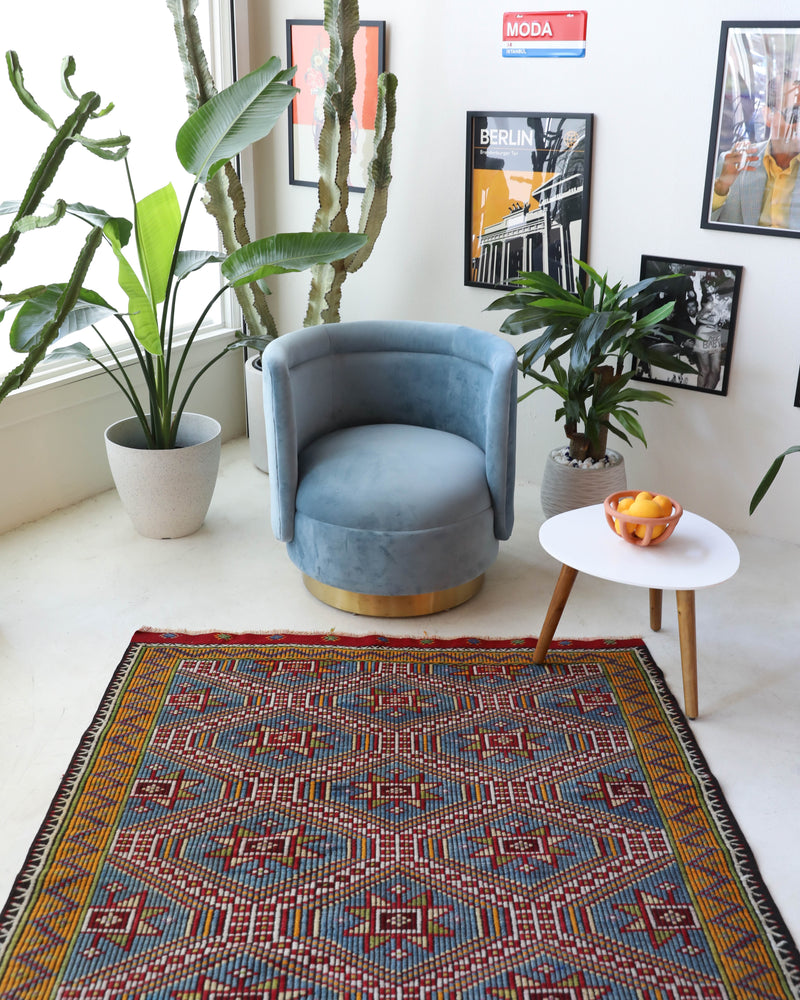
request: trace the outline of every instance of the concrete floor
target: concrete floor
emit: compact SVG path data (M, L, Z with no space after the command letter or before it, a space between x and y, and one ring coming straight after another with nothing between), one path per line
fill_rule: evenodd
M336 632L347 634L436 635L445 637L537 635L560 567L538 546L538 529L542 519L537 486L518 486L516 527L478 596L460 608L436 616L402 620L360 618L328 608L311 597L269 526L268 478L252 466L246 439L226 444L214 499L203 529L192 537L169 541L148 540L135 534L113 490L0 537L0 897L6 898L62 776L135 629L142 627L181 630ZM696 593L700 715L691 727L758 861L762 874L796 940L800 940L800 863L793 850L800 832L800 617L800 547L737 534L742 566L733 580ZM579 575L555 637L642 636L682 705L679 645L674 597L665 593L662 631L650 633L647 592Z

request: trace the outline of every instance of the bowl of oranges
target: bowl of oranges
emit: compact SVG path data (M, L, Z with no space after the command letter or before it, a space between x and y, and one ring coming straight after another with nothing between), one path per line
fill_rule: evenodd
M672 534L683 512L681 505L667 496L646 491L621 491L608 496L603 504L607 523L624 541L641 546L647 546L661 543Z

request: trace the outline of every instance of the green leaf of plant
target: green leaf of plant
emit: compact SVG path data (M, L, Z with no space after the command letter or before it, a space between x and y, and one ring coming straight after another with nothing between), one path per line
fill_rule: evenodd
M215 251L179 251L176 262L175 273L175 279L180 280L209 263L221 263L226 259L225 255Z
M65 207L68 213L92 226L97 226L105 230L107 237L113 226L114 237L122 248L128 244L133 227L130 221L122 217L112 217L105 210L79 203L70 203Z
M513 284L531 289L535 292L546 295L552 298L569 299L574 297L554 279L543 272L522 272L513 280Z
M9 335L12 349L21 353L27 353L39 345L42 331L46 329L56 316L67 285L62 283L47 285L38 295L32 297L21 307L14 320ZM116 313L114 308L96 293L88 289L81 289L75 304L58 329L57 339L72 334Z
M674 300L666 303L637 320L634 325L636 329L640 331L656 327L673 313L675 305Z
M118 262L118 283L128 298L128 311L136 340L150 353L157 356L164 354L160 338L157 313L139 277L122 252L115 226L116 220L112 220L105 226L105 233L111 245Z
M619 422L627 433L639 439L646 445L646 439L642 428L639 422L633 414L625 410L621 409L612 411L613 417Z
M177 155L184 168L203 184L224 164L270 132L290 103L298 89L288 84L294 75L294 68L281 72L280 61L273 56L265 64L215 95L190 116L178 132L176 143Z
M757 488L751 500L749 510L751 516L769 489L777 475L782 465L785 458L790 454L800 452L800 445L790 447L775 459Z
M137 249L143 282L153 307L164 300L181 225L181 212L176 193L171 183L137 201L135 215L135 232Z
M268 275L300 271L321 263L329 263L343 258L363 246L368 237L359 233L337 233L321 232L281 234L256 241L240 248L232 253L222 265L223 276L234 287L260 279Z
M65 359L94 360L94 354L84 343L76 343L74 344L66 345L56 348L47 355L51 358Z

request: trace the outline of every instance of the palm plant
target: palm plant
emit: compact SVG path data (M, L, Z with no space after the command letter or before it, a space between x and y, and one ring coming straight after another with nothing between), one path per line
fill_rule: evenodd
M72 308L60 324L58 338L92 326L108 352L109 361L81 343L60 347L52 354L92 360L112 377L132 407L150 448L174 448L178 425L193 388L204 373L231 350L250 346L262 351L269 337L237 333L184 387L181 380L191 348L212 305L226 290L252 284L268 295L264 279L270 275L300 271L354 252L366 241L362 234L308 233L281 234L252 242L226 255L214 250L182 250L182 240L189 212L199 188L210 181L234 157L271 130L297 91L289 83L294 71L281 69L276 57L221 92L192 114L177 134L176 147L179 160L194 180L183 212L171 183L137 201L126 161L125 165L134 208L132 221L111 217L100 209L75 203L65 209L100 232L118 261L118 282L127 300L124 309L117 308L91 289L81 288ZM13 323L10 336L14 349L26 352L56 315L65 286L53 285L31 290ZM219 264L224 281L211 296L185 340L181 341L175 329L176 303L184 278L209 264ZM112 315L123 327L145 383L145 393L140 397L123 360L94 324ZM129 261L124 252L132 233L138 268Z
M603 460L609 431L630 443L629 435L647 444L634 404L647 401L672 403L665 393L633 386L634 362L653 363L672 371L695 372L691 366L653 347L654 338L673 340L676 333L666 323L674 308L674 301L654 306L659 296L658 278L647 278L633 285L611 284L585 263L577 261L584 278L584 287L571 294L544 272L522 272L513 282L519 287L490 303L488 310L513 310L500 327L501 332L516 335L541 330L541 334L517 350L519 372L539 383L520 396L521 400L542 389L551 389L562 401L555 414L556 422L563 419L572 459ZM541 361L543 370L534 367Z

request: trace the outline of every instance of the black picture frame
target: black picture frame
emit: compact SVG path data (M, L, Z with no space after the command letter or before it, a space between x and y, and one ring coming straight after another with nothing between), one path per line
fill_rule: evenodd
M512 279L522 271L546 271L570 292L580 286L580 270L574 260L587 258L593 127L593 115L580 113L467 112L467 117L464 284L470 286L503 289L513 288Z
M800 151L800 21L751 21L722 21L701 221L701 228L734 231L785 237L800 237L800 184L787 175L784 185L794 184L785 203L765 197L765 192L773 189L773 182L764 160L773 170L784 169L794 153ZM724 166L726 176L720 177Z
M329 39L322 20L292 19L286 21L287 66L298 66L292 84L300 89L289 107L289 184L317 188L319 172L317 147L327 78ZM353 150L348 190L363 192L366 186L366 171L374 146L375 109L377 105L378 77L384 72L385 50L385 21L359 21L359 30L354 41L357 80L352 123Z
M650 347L663 344L663 349L694 366L698 371L697 375L678 373L640 363L636 365L636 379L723 396L727 395L736 319L743 270L743 266L643 255L641 259L640 278L659 277L660 301L653 304L652 308L670 300L677 304L667 324L674 331L685 331L685 337L675 334L675 339L654 337Z

